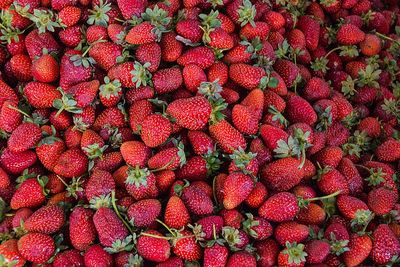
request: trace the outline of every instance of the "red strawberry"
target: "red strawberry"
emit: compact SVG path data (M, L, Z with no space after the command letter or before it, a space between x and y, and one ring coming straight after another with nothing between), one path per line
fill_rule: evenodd
M183 81L183 79L182 74L180 69L176 67L171 67L173 68L168 68L159 70L155 73L154 74L152 79L154 86L155 92L159 93L160 94L168 93L176 90L180 87Z
M223 199L223 204L226 209L231 209L235 208L243 202L249 195L254 187L254 183L250 177L242 173L238 172L235 172L228 175L225 181L223 190L224 194Z
M12 74L16 78L20 81L25 82L32 80L32 76L31 71L32 62L28 55L22 54L17 54L12 57L9 62Z
M101 245L94 245L87 249L87 250L84 255L84 266L91 267L101 266L105 266L109 267L113 266L113 258L111 254L107 253Z
M211 48L201 46L193 48L189 49L185 52L177 59L177 63L182 66L187 66L185 65L193 64L197 65L203 69L205 69L209 67L214 63L215 57L215 56Z
M209 126L210 135L219 145L223 150L224 152L231 153L236 150L240 147L244 149L246 148L246 143L242 134L238 131L231 125L225 120L222 120L216 123Z
M177 124L181 126L190 130L199 130L203 128L207 123L210 117L212 109L211 105L205 97L201 96L197 96L195 97L175 100L168 105L166 112L170 114L176 121Z
M14 263L13 266L16 267L21 267L25 265L26 261L21 255L19 251L18 250L17 240L15 239L9 239L11 240L4 241L0 246L0 253L2 256L3 262L1 263L5 264Z
M375 154L379 160L384 161L390 161L388 162L396 161L400 159L400 155L399 151L400 147L400 142L396 140L392 139L389 139L378 146L375 151Z
M5 101L9 100L14 102L18 103L18 98L16 94L13 89L9 86L2 80L0 80L0 107L2 107Z
M155 27L149 22L145 21L133 27L127 34L125 38L125 41L130 44L136 45L140 45L150 43L157 41L157 36L154 32Z
M6 100L0 110L0 129L1 129L7 132L12 132L21 124L22 120L22 115L18 110L17 112L18 107L17 102L12 101L10 100Z
M114 180L112 176L109 172L98 169L95 169L89 178L86 184L85 189L85 194L86 198L90 201L95 198L97 197L106 196L115 190L115 184Z
M320 263L324 262L327 257L330 253L330 245L327 241L319 240L312 240L306 244L305 251L307 254L307 263L314 264Z
M249 253L244 251L239 251L241 252L236 252L229 257L228 261L226 266L228 267L241 266L239 265L246 266L256 266L256 259L253 255Z
M128 235L128 231L125 226L112 209L101 207L95 213L93 217L93 221L97 232L99 237L100 243L104 246L108 247L112 247L112 249L121 249L127 245L124 241ZM123 243L117 246L118 240Z
M343 259L346 266L353 267L357 266L363 262L369 255L371 251L372 247L372 243L371 239L368 235L364 235L352 234L350 240L348 248L350 249L343 254Z
M232 112L232 121L234 125L241 133L246 134L253 135L257 133L258 129L258 121L253 112L255 112L249 107L244 105L238 104L233 107Z
M300 267L305 266L305 263L307 254L304 250L304 245L300 243L301 244L293 243L286 243L286 248L279 253L278 258L278 266L293 267Z
M42 135L41 130L38 125L31 123L27 122L21 124L14 130L9 138L7 143L8 147L12 152L16 153L23 152L31 148L36 145L39 141Z
M129 220L133 221L134 225L137 227L147 227L154 223L157 218L161 212L161 203L156 199L146 199L133 203L133 204L129 206L127 213Z
M214 146L213 140L205 133L201 131L188 131L188 138L193 149L196 154L199 155L207 154L208 152L213 150Z
M343 24L339 29L337 33L336 38L339 44L344 45L353 45L357 44L361 42L365 39L365 33L356 26L352 24Z
M161 56L161 48L159 44L155 43L152 43L148 44L140 45L135 52L136 59L142 64L149 63L151 64L148 68L148 69L151 73L155 72L158 68L160 64Z
M33 62L32 66L32 70L31 70L33 78L40 82L48 83L56 81L59 75L59 65L55 58L49 54L45 54Z
M40 206L46 200L45 196L43 192L43 187L36 178L31 178L26 180L25 180L15 192L11 200L10 205L12 209L17 209L25 207L31 208Z
M75 249L83 251L89 248L90 245L94 243L96 236L96 230L92 218L94 214L92 210L81 207L76 207L72 212L69 217L69 236L71 243Z
M52 237L48 235L40 233L30 233L21 237L18 241L18 249L23 258L34 263L45 263L53 254L55 250L55 246L54 241Z
M203 262L204 267L225 267L228 259L228 255L229 253L228 249L224 246L218 244L214 244L214 245L205 248L204 251L204 264Z
M204 215L211 214L213 210L213 204L211 198L202 190L192 186L190 186L183 189L182 199L189 211L194 214L199 215Z
M177 40L176 39L176 33L172 32L168 32L164 34L163 34L160 42L161 50L161 59L167 62L173 62L177 60L180 56L182 53L183 48L183 44Z
M137 200L148 198L155 198L158 194L158 190L156 186L156 180L155 175L146 168L141 169L138 166L134 167L129 167L126 173L127 177L125 181L125 186L127 191L131 195Z
M258 255L260 255L260 259L258 261L261 266L272 266L276 265L279 252L280 248L279 246L274 239L267 239L267 240L255 243L255 246L257 250Z
M150 151L148 147L143 143L138 141L129 141L122 143L122 144L120 148L121 153L126 163L132 166L137 166L141 167L141 168L145 166L150 156Z
M386 264L391 262L393 256L400 254L400 245L399 241L387 224L380 224L374 231L372 236L373 242L371 253L371 257L373 261L377 264Z
M264 166L264 167L261 171L261 176L269 188L276 191L286 191L292 188L296 185L300 183L304 175L304 168L299 169L301 161L297 159L288 157L288 158L279 159Z
M161 115L157 114L153 114L144 119L142 124L141 133L141 137L143 141L147 146L152 147L157 147L163 143L167 140L171 133L171 124L168 119L167 119Z
M274 67L274 69L282 78L286 86L290 87L294 86L297 82L297 80L300 75L300 71L298 67L292 62L288 60L284 59L279 59L275 62Z
M34 164L37 160L36 154L32 151L28 150L29 151L19 152L17 153L10 151L7 147L3 152L0 158L0 162L3 169L7 172L13 174L18 174L22 173L22 171L28 168Z
M51 234L55 233L60 230L65 222L65 217L63 209L58 206L48 205L41 208L36 211L25 221L24 225L25 229L29 232L37 232L45 234Z
M154 230L147 230L141 235L139 237L137 241L137 251L139 255L145 259L155 262L163 262L167 260L171 255L170 246L169 242L158 232Z
M74 50L68 50L61 59L60 70L60 86L65 90L71 86L75 85L81 82L90 80L92 76L92 72L93 68L90 65L86 67L83 63L88 58L82 58L82 53L78 51ZM75 75L71 75L72 72Z
M177 196L171 196L167 203L165 210L164 217L164 221L166 225L172 228L179 229L180 229L190 223L190 216L188 211L182 200Z
M117 107L111 107L102 111L102 113L98 115L94 124L93 125L93 129L96 130L101 130L99 129L106 127L104 126L113 127L121 127L125 126L125 117L121 110Z
M72 148L62 153L58 159L56 164L53 169L55 173L61 176L69 178L75 177L79 177L87 171L88 165L88 160L86 156L80 149L76 148Z
M65 150L66 148L64 142L60 139L56 137L52 136L50 136L42 139L36 148L36 153L38 158L43 165L45 167L49 170L52 171L57 162L58 159Z
M274 236L277 241L282 245L285 245L287 241L288 242L291 243L295 242L300 243L306 240L309 234L309 230L307 226L296 222L283 222L278 225L275 229Z
M290 96L287 102L287 106L285 112L286 115L289 121L293 123L300 122L305 123L309 125L313 125L316 121L317 119L317 115L310 104L304 99L299 96Z
M182 72L183 79L186 89L194 93L196 93L203 82L207 82L207 77L205 71L198 66L193 64L192 64L184 66Z
M337 206L339 210L344 217L348 219L353 220L359 224L363 224L368 223L368 220L370 220L371 213L368 208L367 204L366 204L361 200L355 197L344 195L340 195L337 199Z
M193 261L199 260L202 256L202 250L199 244L197 243L195 238L191 232L187 230L183 230L178 233L177 238L178 239L174 242L173 253L184 260Z
M311 51L315 50L318 46L319 40L320 30L320 26L318 21L310 16L306 15L302 15L298 20L297 24L297 28L303 32L305 36L307 49L311 50Z
M317 184L319 189L325 194L332 194L339 191L343 194L348 194L349 190L347 182L344 176L337 170L333 168L329 167L325 167L325 168L319 171Z
M95 44L90 48L89 52L89 56L93 58L98 66L106 71L107 71L112 67L117 64L119 57L121 57L122 53L122 48L118 45L114 43L110 42L100 42Z
M249 65L245 64L232 64L229 69L229 76L232 80L240 85L246 89L250 90L255 88L259 86L262 78L265 76L265 72L262 68Z
M296 216L300 209L297 202L297 198L292 194L287 192L282 192L274 195L267 199L264 203L259 209L258 212L260 216L268 220L276 222L282 222L292 220Z
M71 266L84 266L84 259L83 257L78 250L71 249L62 252L56 255L54 259L53 265L54 267Z

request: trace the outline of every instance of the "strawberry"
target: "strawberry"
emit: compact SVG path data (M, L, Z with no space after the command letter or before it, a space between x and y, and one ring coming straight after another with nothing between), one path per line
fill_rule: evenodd
M61 176L70 178L74 177L78 177L85 173L87 169L88 165L88 160L86 156L80 149L76 148L72 148L67 150L61 154L56 163L53 170L55 173Z
M398 198L398 192L384 187L379 187L381 188L376 188L372 190L368 193L368 206L371 210L373 212L377 215L384 215L390 212L396 203Z
M56 232L61 229L61 228L65 222L65 217L63 209L61 207L57 206L48 205L41 208L37 210L25 221L24 225L25 229L29 232L37 232L45 234L52 234Z
M130 19L134 16L140 16L142 12L144 12L147 5L147 1L146 0L142 0L134 3L132 4L131 2L124 0L118 0L117 3L120 10L125 20L126 19Z
M94 199L102 196L106 196L115 190L115 184L114 180L112 176L109 172L97 169L93 171L86 184L85 189L85 194L86 198L90 201Z
M50 136L42 139L38 144L35 151L38 158L43 165L45 167L49 170L52 171L57 162L58 159L61 155L66 149L64 142L60 139L56 137L52 136Z
M17 209L25 207L31 208L40 206L46 200L41 183L35 178L30 178L21 183L19 188L15 192L11 200L10 205L11 208L16 210Z
M312 51L316 49L318 47L320 31L320 26L318 21L310 16L306 15L304 15L299 17L297 24L297 28L303 32L305 37L306 43L306 48Z
M293 267L300 267L305 266L306 256L308 255L304 250L304 246L303 244L291 243L287 242L289 243L286 243L286 248L279 253L278 258L278 266Z
M286 86L291 87L296 85L297 81L300 76L300 71L298 67L292 62L288 60L284 59L279 59L275 62L274 67L274 69L282 78Z
M370 219L371 213L367 205L361 200L355 197L344 195L340 195L337 199L337 206L342 215L346 218L352 220L358 224L363 224L367 223Z
M90 245L94 243L96 236L96 231L93 222L92 218L94 214L93 210L86 209L82 207L76 207L72 212L69 217L69 237L74 248L82 251L87 249Z
M387 224L381 224L377 226L372 235L373 243L371 253L371 257L373 261L377 264L386 264L391 261L393 256L400 254L400 245L399 241Z
M365 39L365 33L356 26L352 24L343 24L338 30L336 38L339 44L344 45L353 45L357 44L361 42Z
M317 116L311 105L304 99L299 96L290 96L287 102L287 106L285 112L286 115L289 121L293 123L300 122L312 125L316 122L317 118Z
M297 202L297 198L293 194L286 192L281 192L272 196L265 201L263 205L259 208L258 212L260 216L268 220L276 222L282 222L292 220L300 210Z
M177 63L182 66L185 66L190 64L194 64L199 66L200 68L205 69L209 67L214 63L215 57L215 56L211 49L207 47L201 46L197 47L186 50L177 60Z
M37 144L41 138L42 134L40 128L35 124L28 122L19 125L12 133L10 137L7 142L8 147L10 151L16 153L23 152L31 148Z
M31 72L32 62L28 55L22 54L17 54L12 57L9 62L12 74L16 78L20 81L25 82L32 80L32 76Z
M122 143L120 149L121 153L123 158L124 158L125 162L132 166L137 166L141 167L141 168L145 166L150 156L150 151L148 147L146 147L144 143L137 141L129 141L127 142Z
M206 74L203 69L202 70L199 66L192 64L185 66L182 71L183 81L185 85L186 89L194 93L197 92L202 83L207 81L207 77Z
M141 137L143 141L147 146L152 147L157 147L163 143L167 140L171 133L171 123L166 118L161 115L157 114L153 114L145 118L142 124L141 133Z
M265 76L265 72L262 68L249 65L245 64L232 64L229 69L229 76L232 80L240 85L246 89L250 90L260 85L261 79Z
M55 250L55 246L54 241L52 237L48 235L40 233L30 233L21 237L18 241L18 250L23 258L29 261L36 263L45 263L53 254Z
M326 147L319 151L315 156L315 158L322 167L326 167L329 166L335 168L337 167L341 160L343 156L343 152L341 148L334 146L326 146Z
M32 73L33 78L40 82L48 83L56 81L59 75L59 65L55 58L52 56L48 54L44 54L39 58L34 61L33 62L31 71Z
M18 107L16 102L10 100L6 100L2 106L0 112L0 129L1 129L7 132L12 132L21 124L22 120L22 115L18 110L17 112Z
M16 153L11 151L10 149L6 148L3 152L0 158L0 162L3 169L7 172L13 174L20 174L24 170L36 163L37 159L37 158L36 154L32 151L28 150L29 151L20 152Z
M121 249L128 244L124 242L128 235L128 231L125 226L114 212L114 211L108 208L102 207L95 212L93 217L93 221L97 232L99 237L100 243L104 246L108 247L112 247L112 249Z
M228 250L225 246L219 244L215 244L213 245L205 248L204 251L204 264L203 262L204 267L225 267L228 259L228 255L229 251Z
M160 64L161 56L161 49L160 45L154 42L155 43L144 44L139 46L135 52L136 59L142 64L149 63L151 64L148 68L148 70L152 73L154 73L158 68Z
M175 32L168 32L163 34L160 42L161 50L161 59L164 61L169 62L173 62L177 60L180 56L182 53L183 48L183 44L177 40L176 41L176 36L177 36Z
M178 229L182 228L187 225L190 221L190 216L188 211L185 205L181 199L177 196L171 196L168 201L165 210L164 217L164 221L166 225L172 228Z
M258 123L257 118L254 117L253 111L250 107L239 104L238 104L233 107L232 112L232 121L234 125L241 133L253 135L257 133L258 127Z
M213 150L214 144L212 139L205 133L201 131L188 131L188 138L192 147L192 148L197 155L207 154L208 152Z
M9 187L11 182L9 175L1 168L0 169L0 188L5 189Z
M9 239L11 240L4 241L0 246L0 252L2 256L2 264L9 265L7 264L13 263L13 266L17 267L21 267L25 265L26 261L21 255L19 251L18 250L18 241L15 239Z
M309 230L307 226L296 222L283 222L278 225L275 229L274 235L275 239L280 243L278 244L285 245L287 241L288 242L291 243L295 242L300 243L306 240L309 234Z
M146 168L141 169L138 166L134 167L129 167L126 173L127 177L125 181L125 185L127 192L131 195L137 200L148 198L155 198L158 194L158 190L156 186L156 180L155 175Z
M185 260L192 261L199 260L202 256L202 250L199 244L197 243L195 238L191 232L187 230L182 230L178 232L176 241L174 241L174 245L173 250L174 254L181 258Z
M330 253L330 246L328 242L327 241L319 240L313 240L309 242L308 242L305 247L305 251L307 254L307 260L306 258L307 263L314 264L320 263L324 262L327 257Z
M5 101L9 100L17 103L18 102L18 98L16 94L13 89L9 86L2 80L0 80L0 107L2 107Z
M338 171L342 173L346 180L349 187L349 190L352 194L361 192L361 191L363 187L363 180L361 176L353 162L350 159L346 158L342 158L342 159L337 168Z
M135 227L147 227L154 223L157 218L161 212L161 203L156 199L146 199L133 203L133 204L129 206L127 213L129 220L134 222Z
M170 244L169 243L162 234L154 230L148 230L144 232L138 237L137 244L137 251L139 255L145 259L155 262L162 262L167 261L171 254Z
M98 42L100 43L96 43L90 48L89 52L89 56L93 58L99 67L107 71L112 67L118 62L118 58L122 55L122 50L120 46L111 42ZM104 56L107 55L106 57Z
M261 266L274 266L277 262L277 260L280 248L279 246L274 239L269 239L255 243L255 247L257 250L258 255L260 255L260 257L258 261Z
M348 245L349 250L343 253L343 259L346 266L352 267L357 266L363 262L368 256L369 255L372 248L372 243L371 239L368 235L364 235L352 234L350 238L349 247Z
M102 246L97 244L92 246L87 249L84 255L84 266L90 267L101 266L105 266L109 267L113 266L113 256L106 252Z
M288 157L288 158L279 159L264 166L264 167L261 171L261 177L270 189L277 191L286 191L290 189L299 184L302 179L304 175L304 170L299 168L300 164L300 160Z
M236 172L238 173L233 173L229 174L225 181L223 190L224 194L223 199L223 204L226 209L231 209L235 208L239 205L248 197L252 190L254 185L252 179L248 176L242 173Z
M106 147L104 147L104 140L95 131L88 129L83 132L81 139L81 143L80 145L83 152L91 159L102 157L103 152Z
M93 125L93 129L96 130L101 130L99 129L106 127L104 126L115 127L121 127L125 126L125 117L121 110L117 107L111 107L104 110L97 116L95 121Z
M192 186L190 186L183 189L182 198L183 201L185 205L191 213L198 215L204 215L211 214L213 210L213 204L211 199L203 190L196 188Z
M267 198L268 194L267 187L266 189L265 185L260 182L256 182L253 189L245 201L246 205L252 208L259 208Z
M246 148L246 143L241 133L225 120L222 120L216 123L209 126L209 131L211 136L219 145L223 150L223 151L227 153L231 153L236 150L240 147L244 149Z
M150 22L146 21L133 27L127 34L125 38L125 41L130 44L137 45L141 45L151 43L157 41L157 36L154 32L155 28Z
M375 154L379 160L384 161L390 161L388 162L397 161L400 157L400 153L398 153L398 149L400 148L400 142L396 140L389 139L384 142L377 147L375 151Z
M153 156L149 159L147 165L148 163L149 168L154 169L158 169L160 168L168 170L173 170L186 163L186 157L184 151L184 147L182 143L178 143L177 147L173 147L165 149L162 150Z
M348 194L349 190L347 182L344 176L337 170L333 168L329 167L324 167L326 168L321 169L318 174L318 179L317 183L319 190L325 194L331 194L339 191L343 194Z
M72 250L67 250L57 254L54 260L53 266L57 267L66 266L84 266L84 261L83 257L78 250L70 249Z
M153 76L152 81L154 85L154 89L156 93L162 94L172 92L178 89L181 85L183 81L183 79L182 74L180 69L176 67L171 67L173 68L169 68L158 70Z
M205 97L201 96L197 96L195 97L175 100L168 105L166 112L174 118L176 123L181 126L190 130L199 130L203 128L207 123L210 117L212 109L211 105Z

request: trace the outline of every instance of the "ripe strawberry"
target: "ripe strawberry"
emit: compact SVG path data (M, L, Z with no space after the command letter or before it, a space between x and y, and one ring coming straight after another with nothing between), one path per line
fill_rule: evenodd
M120 149L122 156L126 162L127 163L132 166L138 166L142 168L145 166L150 156L150 151L148 147L144 145L144 143L137 141L127 141L129 142L125 142L121 145Z
M211 198L202 190L192 186L190 186L183 189L182 198L183 201L185 205L191 213L198 215L204 215L211 214L213 210L213 204Z
M398 198L398 194L397 191L392 190L388 188L382 187L378 188L376 188L371 190L368 194L368 206L371 210L373 212L377 215L384 215L390 212L393 208L396 203Z
M213 64L215 60L215 56L211 48L200 46L198 47L192 48L187 50L177 59L177 63L182 66L187 66L185 65L193 64L197 65L203 69L205 69L209 67Z
M11 208L16 210L20 208L26 207L30 208L37 207L44 203L46 198L43 192L43 187L36 178L32 178L25 180L15 192L11 200L10 205Z
M58 159L65 150L66 148L64 142L60 139L56 137L52 136L48 137L46 137L41 140L38 144L35 151L38 158L43 165L43 166L47 168L48 170L53 171L54 167L56 164Z
M129 220L133 221L134 225L137 227L147 227L154 223L158 216L160 215L161 211L161 203L156 199L145 199L134 203L133 204L129 206L127 213Z
M149 22L145 21L133 27L127 34L125 38L125 41L130 44L137 45L141 45L151 43L157 41L157 36L154 32L155 27Z
M101 207L95 213L93 217L93 221L97 232L99 237L100 242L103 246L110 247L114 249L121 249L128 244L126 244L123 242L128 235L128 231L125 226L118 217L112 209ZM118 240L122 242L122 244L117 245Z
M318 47L320 31L320 26L318 21L310 16L306 15L302 15L304 16L299 17L297 24L297 28L303 32L305 36L306 42L306 48L312 51L316 49Z
M96 230L92 218L94 214L92 210L81 207L76 207L72 212L69 217L69 237L74 248L81 251L86 250L90 245L94 243L96 236Z
M346 218L352 220L364 220L364 222L359 221L362 223L367 222L370 218L364 215L366 215L370 214L370 212L367 205L361 200L355 197L344 195L340 195L337 199L337 206L342 215Z
M332 194L339 191L343 194L348 194L349 190L347 182L344 176L337 170L333 168L329 167L325 167L325 168L319 171L317 185L319 189L322 192L327 195Z
M182 71L183 81L185 85L186 89L194 93L196 93L203 82L207 82L207 77L205 71L198 66L193 64L191 64L185 66Z
M209 153L208 152L213 150L214 146L213 140L205 133L201 131L188 131L188 138L194 152L198 155L201 155Z
M112 255L105 251L104 249L101 245L97 244L92 246L87 249L84 255L84 266L91 267L101 266L105 266L109 267L113 266L113 259Z
M154 73L158 68L160 64L161 56L161 49L160 45L154 42L155 43L144 44L139 46L135 52L136 59L142 64L149 63L151 64L148 68L148 70L152 73Z
M134 16L140 16L142 12L144 12L147 5L147 1L145 0L138 1L134 3L124 0L118 0L117 3L122 15L126 20L130 19Z
M226 266L227 261L229 252L227 248L224 246L217 243L213 245L204 249L204 264L203 262L204 267L222 267Z
M307 263L311 264L315 264L324 262L329 254L330 254L330 245L327 241L319 240L311 240L311 241L307 243L305 247L305 251L307 254L307 260L306 258Z
M270 221L278 222L282 222L292 220L296 215L300 209L297 202L297 198L293 194L286 192L281 192L272 196L265 201L263 205L259 208L258 212L260 216Z
M83 257L78 250L71 249L62 252L56 255L54 259L53 265L54 267L71 266L84 266L84 261Z
M286 191L290 189L299 184L302 179L304 175L304 168L299 169L301 162L297 159L288 157L290 158L285 158L279 159L264 166L264 167L261 171L261 177L266 184L269 188L275 191Z
M233 254L232 254L229 258L226 266L229 267L240 266L238 265L242 264L245 266L256 266L256 261L255 257L251 254L247 252L237 252Z
M22 120L22 115L18 110L17 112L18 107L17 102L12 101L10 100L6 100L2 106L0 112L0 129L10 133L12 132L21 124Z
M157 114L153 114L145 118L142 124L141 133L141 137L144 143L149 147L157 147L163 143L167 140L171 133L171 124L168 119L167 119L161 115Z
M39 141L42 135L41 130L38 125L28 122L19 125L11 134L7 142L8 147L10 151L16 153L23 152L31 148L36 145Z
M177 196L171 196L168 201L165 210L164 217L164 221L166 225L172 228L179 229L180 229L187 225L191 220L190 221L190 216L188 211L182 200Z
M18 250L17 240L15 239L9 239L11 240L4 241L0 246L0 253L2 256L2 263L5 264L13 263L13 267L21 267L25 265L26 261L21 255L19 251Z
M152 80L154 85L154 89L156 93L161 94L172 92L178 89L181 85L183 81L183 79L182 74L180 69L176 67L171 67L173 68L168 68L159 70L155 73L154 74Z
M278 258L278 266L293 267L300 267L305 266L305 263L307 254L304 250L304 245L300 243L301 244L293 243L286 243L286 248L279 253Z
M246 148L246 143L242 134L238 131L230 124L226 120L222 120L216 123L209 126L210 135L219 145L223 150L223 151L227 153L231 153L236 150L240 147L244 149Z
M388 162L397 161L400 157L399 149L400 147L400 142L396 140L390 139L388 139L377 147L375 151L375 154L379 160L384 161L390 161Z
M76 148L72 148L62 153L58 159L56 164L53 169L55 173L61 176L69 178L75 177L79 177L87 171L88 164L88 160L86 156L80 149Z
M34 61L33 62L31 71L32 73L33 78L40 82L48 83L56 81L59 75L59 67L58 63L54 57L48 54L44 54L39 58Z
M253 111L250 107L239 104L238 104L233 107L232 112L232 121L234 125L241 133L246 134L253 135L257 133L258 127L258 123L257 119L254 115Z
M337 168L338 171L342 173L346 180L349 188L350 193L353 194L361 192L363 187L363 180L361 176L353 162L350 159L346 158L342 158L342 159Z
M249 90L253 89L259 86L262 78L265 76L265 72L262 68L249 65L245 64L239 64L241 63L237 64L232 64L229 69L229 76L232 80L240 85L246 89Z
M5 101L9 100L14 102L18 102L18 98L16 94L13 89L9 86L2 80L0 80L0 107L2 107Z
M54 241L52 237L48 235L40 233L28 233L20 238L18 241L18 250L23 258L34 263L45 263L53 254L55 250L55 246Z
M98 169L95 169L89 178L85 187L85 195L86 197L89 201L97 197L105 196L109 194L113 191L115 190L115 184L114 180L112 176L109 172Z
M182 230L178 232L176 241L174 241L174 245L173 250L174 254L181 258L185 260L192 261L199 260L202 256L202 250L199 244L197 243L195 238L191 232L187 230Z
M22 54L17 54L12 57L9 62L11 70L12 73L14 77L20 81L25 82L32 80L32 76L31 72L32 62L28 55Z
M223 190L224 194L223 199L223 204L226 209L234 209L239 205L248 197L252 190L254 186L252 179L248 176L242 173L238 172L236 173L232 173L228 175L225 181Z
M141 169L138 166L134 167L129 167L126 173L127 177L125 181L125 185L127 192L131 195L137 200L148 198L155 198L158 194L158 190L156 186L156 180L155 175L146 168Z
M45 234L52 234L57 232L62 227L65 222L65 217L64 212L62 208L58 206L49 205L41 208L36 211L25 221L24 225L25 229L29 232L37 232Z
M263 241L255 243L255 247L257 250L258 255L260 255L260 257L258 261L261 266L272 266L276 265L279 252L280 248L276 241L273 239L268 239Z
M139 255L145 259L155 262L164 262L170 257L171 253L170 245L168 241L164 238L162 234L154 230L148 230L138 237L137 244L137 251Z
M339 44L344 45L353 45L357 44L361 42L365 39L365 33L356 26L352 24L343 24L339 29L337 33L336 38Z
M203 128L207 123L210 117L212 109L211 105L205 97L201 96L197 96L190 98L182 99L178 99L170 103L167 108L166 112L170 115L175 119L177 124L181 126L190 130L199 130Z
M293 123L300 122L305 123L309 125L313 125L316 121L317 119L317 115L310 104L304 99L298 96L290 96L287 102L287 106L285 112L286 115L289 121Z
M399 241L387 224L379 224L372 234L373 243L371 253L371 257L373 261L377 264L386 264L391 261L393 256L400 254L400 245Z
M350 240L348 248L350 249L343 254L343 259L346 266L352 267L357 266L363 262L368 256L369 255L372 248L372 243L371 239L368 235L364 235L352 234Z
M99 130L105 127L106 126L111 127L115 127L117 128L125 126L125 117L121 110L117 107L111 107L104 110L97 116L94 124L93 125L93 130Z
M173 62L177 60L180 56L182 53L183 48L183 44L177 40L176 41L176 36L177 36L175 32L168 32L163 34L160 42L161 50L161 59L164 61L169 62Z
M93 58L98 66L106 71L107 71L112 67L117 64L118 60L118 59L122 54L122 48L118 45L114 43L110 42L100 42L95 44L90 48L89 52L89 56Z
M292 62L288 60L284 59L279 59L275 62L274 67L274 69L282 78L286 86L291 87L295 85L297 81L296 81L300 75L300 71L298 67Z
M31 166L36 163L37 159L36 154L32 151L30 150L16 153L11 151L10 149L6 148L3 152L0 158L0 162L3 169L7 172L13 174L19 174L23 172L23 171Z
M296 222L283 222L278 225L275 229L274 236L277 241L282 245L285 245L287 241L288 242L291 243L295 242L300 243L306 240L309 234L309 230L307 226Z

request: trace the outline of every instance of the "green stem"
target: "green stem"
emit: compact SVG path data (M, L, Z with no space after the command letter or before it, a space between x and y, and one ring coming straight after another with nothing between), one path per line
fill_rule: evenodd
M131 228L129 224L124 220L117 207L116 204L115 192L114 189L111 193L111 200L113 208L115 212L119 218L127 228L132 235L136 234L135 233Z
M320 197L306 199L306 200L312 202L310 201L314 201L326 199L334 197L340 194L341 192L341 190L340 190L338 191L337 191L329 195L324 196Z
M23 111L10 105L8 107L11 109L15 110L16 111L17 111L22 114L28 118L30 118L32 117Z
M174 162L176 158L176 156L174 156L167 164L157 169L151 170L149 171L153 172L157 172L162 171L169 167Z
M156 221L166 228L175 238L176 236L176 235L165 223L158 219L156 219Z

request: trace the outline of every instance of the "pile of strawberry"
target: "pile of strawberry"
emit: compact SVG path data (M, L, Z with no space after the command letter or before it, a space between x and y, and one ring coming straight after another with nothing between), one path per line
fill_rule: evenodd
M137 267L141 266L272 267L400 266L400 180L400 6L398 0L172 0L150 2L142 0L0 0L0 266L109 267Z

